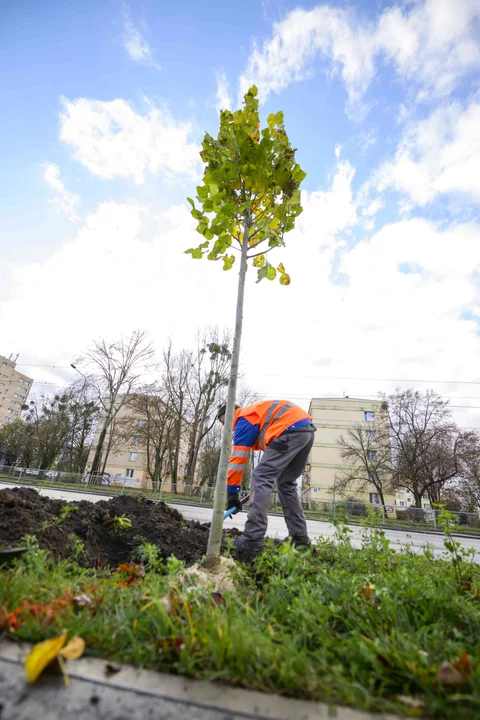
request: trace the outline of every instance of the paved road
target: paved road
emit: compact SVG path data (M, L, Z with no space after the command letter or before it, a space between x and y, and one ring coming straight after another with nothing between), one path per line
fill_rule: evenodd
M427 544L438 556L444 551L442 535L428 533L410 532L398 530L385 529L385 535L396 550L407 544L416 551L420 551ZM79 493L71 491L42 488L38 490L43 495L68 501L88 500L94 502L111 497L106 495ZM203 522L211 522L212 508L177 504L171 505L184 514L186 518ZM330 537L334 534L335 528L331 523L319 521L307 520L310 538L325 537ZM285 537L288 533L284 520L281 516L269 515L268 533L269 537ZM464 547L469 548L474 547L476 551L476 561L480 563L480 538L465 538L457 537ZM243 512L226 520L225 527L243 529L247 515ZM352 544L356 547L360 547L364 530L360 526L350 525ZM1 483L0 488L9 487L18 487L13 483Z

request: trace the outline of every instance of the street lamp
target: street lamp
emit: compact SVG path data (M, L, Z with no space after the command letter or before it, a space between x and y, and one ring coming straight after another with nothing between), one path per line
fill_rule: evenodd
M89 381L88 380L88 378L77 368L75 364L71 363L70 366L78 373L84 378L85 382Z

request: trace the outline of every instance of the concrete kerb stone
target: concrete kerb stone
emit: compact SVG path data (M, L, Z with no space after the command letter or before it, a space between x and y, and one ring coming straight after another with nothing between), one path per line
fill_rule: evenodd
M332 720L399 720L398 716L387 714L373 714L342 707L333 707L319 703L315 703L231 687L215 682L202 681L160 673L150 670L143 670L127 665L116 665L113 669L108 661L94 658L83 658L68 662L68 673L72 682L67 692L75 694L81 684L87 682L110 689L130 693L132 698L149 696L191 707L195 707L218 712L227 712L236 716L258 720ZM26 643L19 644L4 639L0 644L0 661L16 666L18 670L33 646ZM19 694L18 702L25 704L28 700L27 684L25 679L25 685ZM185 720L191 717L190 712L186 706ZM59 677L51 682L62 684L63 680ZM0 696L2 679L0 674ZM42 688L35 688L37 694Z

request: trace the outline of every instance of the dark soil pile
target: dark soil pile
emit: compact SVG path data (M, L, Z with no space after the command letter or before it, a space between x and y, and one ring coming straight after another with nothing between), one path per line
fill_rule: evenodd
M48 549L56 559L71 558L76 536L84 545L85 549L78 560L81 565L92 567L115 567L120 563L130 560L134 549L146 541L155 544L163 557L174 556L190 565L205 555L210 525L186 520L181 513L162 502L155 503L142 497L120 496L94 503L86 501L68 503L39 495L36 490L28 488L0 489L0 548L11 548L19 545L24 535L34 535L42 549ZM115 520L123 515L132 523L132 528L120 528ZM237 535L238 531L232 530L225 535ZM65 506L75 509L65 510Z

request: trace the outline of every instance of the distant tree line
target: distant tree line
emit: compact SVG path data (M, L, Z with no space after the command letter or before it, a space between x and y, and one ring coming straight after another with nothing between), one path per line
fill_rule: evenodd
M171 340L158 360L145 332L135 331L125 340L109 343L102 339L97 341L74 363L80 377L60 394L34 396L20 418L0 429L0 454L12 463L21 457L19 464L25 467L83 473L91 450L94 454L89 473L94 476L104 474L109 457L123 449L142 449L146 454L146 468L156 487L168 476L175 492L179 480L185 484L210 485L214 483L220 450L221 434L215 424L216 409L225 398L231 362L231 337L229 332L209 328L197 333L194 348L175 351ZM242 388L239 394L241 404L254 401L254 395Z

